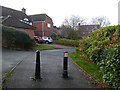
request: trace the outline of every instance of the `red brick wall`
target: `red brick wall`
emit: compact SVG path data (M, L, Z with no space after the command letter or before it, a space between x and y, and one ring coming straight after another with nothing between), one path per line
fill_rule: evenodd
M47 18L46 17L45 24L45 36L51 36L53 32L53 23L51 19ZM48 23L52 25L51 26L49 29L48 24Z
M25 30L32 39L33 39L35 34L34 35L34 30L30 29L25 29Z
M35 27L36 27L36 28L35 32L36 36L42 36L42 23L41 22L37 23L39 22L31 24Z
M37 28L36 29L35 31L37 36L42 36L42 27L44 31L44 36L51 36L53 32L53 23L51 19L47 18L46 18L45 22L33 22L33 26ZM52 24L51 25L51 28L48 28L48 23ZM43 23L44 24L42 24L42 23ZM43 28L42 26L43 25Z

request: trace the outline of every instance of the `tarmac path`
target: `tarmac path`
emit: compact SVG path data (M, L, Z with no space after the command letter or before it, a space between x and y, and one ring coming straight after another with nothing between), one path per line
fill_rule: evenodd
M47 50L41 51L41 56L40 54L41 60L41 75L42 79L40 81L36 81L32 80L35 74L35 52L33 51L29 52L29 55L26 57L24 57L23 61L16 67L13 73L6 84L5 84L4 88L96 88L96 86L93 86L87 78L78 68L73 62L73 61L69 59L68 62L68 79L66 79L62 77L63 69L63 53L64 51L68 51L69 53L74 52L75 52L75 49L70 49L71 48L67 49L63 49Z

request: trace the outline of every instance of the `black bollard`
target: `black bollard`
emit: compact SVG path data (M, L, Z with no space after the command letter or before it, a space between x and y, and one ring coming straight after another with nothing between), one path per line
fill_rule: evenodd
M64 52L63 57L64 55L63 64L63 78L68 78L68 69L67 71L68 67L68 52Z
M40 51L38 49L36 52L36 64L35 73L35 77L36 79L40 79L41 78L40 69Z

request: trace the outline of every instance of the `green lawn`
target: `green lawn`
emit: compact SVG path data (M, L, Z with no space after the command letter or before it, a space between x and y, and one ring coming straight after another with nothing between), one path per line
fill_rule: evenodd
M70 53L69 56L72 60L76 63L85 71L91 76L97 80L101 82L103 82L102 77L102 72L100 72L100 67L99 66L95 64L84 60L80 55L81 54L74 53Z
M42 50L55 49L60 49L60 48L49 46L41 44L37 44L37 46L33 47L33 50Z

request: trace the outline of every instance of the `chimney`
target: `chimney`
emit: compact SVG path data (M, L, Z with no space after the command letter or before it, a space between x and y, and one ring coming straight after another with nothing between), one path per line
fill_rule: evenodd
M26 13L26 9L24 8L22 8L22 12L25 13Z

